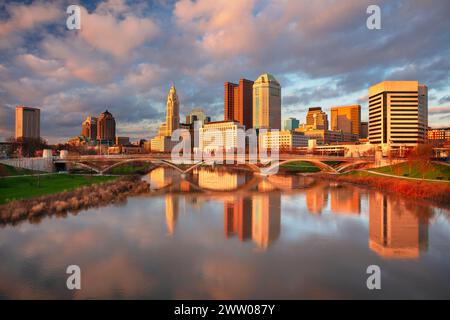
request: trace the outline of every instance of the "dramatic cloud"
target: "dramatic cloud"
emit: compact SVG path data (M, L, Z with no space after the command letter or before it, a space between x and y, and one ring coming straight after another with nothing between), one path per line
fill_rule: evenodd
M82 28L80 34L81 38L93 47L118 57L124 58L134 49L153 37L158 33L158 29L156 25L151 19L134 17L131 12L123 20L119 19L117 15L127 12L129 8L121 1L112 1L111 5L100 4L95 12L90 14L83 8L81 14Z
M401 0L393 2L382 0L309 1L303 0L221 0L139 1L109 0L94 3L81 1L81 31L70 31L65 28L65 6L70 3L38 1L27 4L0 4L0 135L6 137L13 133L14 106L21 104L40 107L42 111L42 134L53 142L79 134L82 118L90 114L97 114L108 108L117 119L119 132L135 137L150 137L164 117L166 95L171 84L175 83L181 102L182 116L196 107L202 107L215 120L223 120L223 83L241 78L255 79L262 73L271 72L282 84L283 118L294 116L303 121L308 106L321 106L326 110L335 105L358 103L362 105L362 118L367 119L367 88L382 80L416 80L429 86L430 125L447 126L450 113L446 106L450 100L449 70L450 40L450 3L446 0ZM367 7L376 3L382 8L382 30L366 29Z
M19 35L23 32L32 29L36 30L41 26L55 21L62 18L64 14L57 6L47 3L36 2L27 6L18 4L5 5L4 8L9 16L10 18L5 21L0 21L0 49L9 48L20 44L22 39Z

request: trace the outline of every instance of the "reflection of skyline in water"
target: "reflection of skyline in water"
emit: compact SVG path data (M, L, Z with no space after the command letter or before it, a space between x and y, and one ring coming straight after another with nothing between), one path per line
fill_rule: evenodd
M390 289L378 293L382 298L450 298L450 286L447 281L450 262L450 225L447 212L369 190L297 176L274 176L258 180L246 176L238 190L230 192L211 191L199 192L197 182L191 177L171 176L170 171L160 170L148 175L165 190L148 196L131 197L125 203L81 211L75 215L69 214L65 219L44 217L36 224L23 223L0 229L0 298L91 298L224 299L373 298L373 293L365 289L365 279L360 280L368 265L378 264L389 277L383 278L383 286ZM82 268L83 288L80 292L68 292L63 278L67 265L76 263ZM251 182L250 187L242 187Z
M432 208L426 207L408 206L405 200L401 201L395 201L387 196L377 192L370 194L369 201L369 248L382 257L387 258L415 258L419 257L420 252L428 249L428 219L432 214Z
M223 202L224 232L226 238L236 237L241 241L251 240L260 248L266 249L281 235L281 193L272 190L276 189L295 189L304 185L298 176L271 176L259 182L256 188L259 191L271 191L258 194L225 196L214 198ZM369 199L369 249L384 258L415 258L419 256L420 251L427 248L428 238L428 219L422 216L432 216L432 209L416 205L407 206L404 200L394 200L378 192L371 192ZM321 214L329 204L330 212L334 215L346 215L359 216L361 212L361 190L322 181L319 181L304 190L307 207L311 215ZM212 190L217 189L221 181L225 181L226 189L236 189L250 179L235 172L228 172L199 169L195 174L200 186ZM166 226L169 235L174 234L179 212L179 202L178 197L169 193L165 195L165 206ZM155 179L155 185L163 186L172 182L169 174L159 167L158 173L151 175L151 179ZM180 185L188 182L181 179ZM180 189L190 190L186 186Z
M237 236L241 241L245 241L251 239L261 248L267 248L273 241L277 240L280 235L281 229L281 197L280 193L254 195L249 197L241 197L237 196L232 199L224 202L224 230L226 238Z

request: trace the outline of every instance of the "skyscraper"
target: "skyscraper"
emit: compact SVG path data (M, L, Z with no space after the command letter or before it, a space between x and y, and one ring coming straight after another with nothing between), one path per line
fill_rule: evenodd
M210 117L206 116L203 110L199 108L195 108L197 109L193 109L186 117L186 124L192 124L196 121L200 121L201 124L210 122Z
M258 77L258 78L253 85L253 128L260 129L260 128L273 129L281 129L281 87L279 83L273 75L267 73Z
M106 110L105 112L101 113L101 114L98 119L97 124L97 140L104 143L113 144L115 143L116 131L116 123L114 118L112 114Z
M173 85L172 85L169 91L168 98L167 96L166 111L166 136L171 136L174 130L178 129L179 127L180 120L179 115L179 101L175 86Z
M299 120L295 118L290 117L284 121L284 130L290 130L288 131L294 130L299 127Z
M97 136L97 121L98 119L96 117L88 116L84 122L83 120L81 135L88 139L92 140L96 140Z
M328 117L326 113L322 111L322 107L310 107L308 111L306 118L306 124L309 128L314 129L319 129L328 130Z
M252 128L253 124L253 106L252 108L253 100L253 81L245 79L239 79L239 85L229 82L225 82L224 87L224 120L229 120L236 121L248 128Z
M349 133L357 135L358 137L360 136L361 116L361 105L350 105L348 106L339 106L331 108L331 130L341 130L345 133Z
M16 106L16 122L15 133L16 139L26 138L33 139L40 139L40 109L36 108L27 107L21 106Z
M151 139L151 151L166 152L171 151L176 142L171 141L171 137L174 130L178 129L180 127L179 106L179 99L174 84L170 88L169 93L167 97L166 108L166 122L160 126L158 135Z
M367 139L368 135L368 122L361 122L360 129L360 138L365 139Z
M420 84L416 81L383 81L369 88L369 139L370 143L375 144L385 145L390 147L413 146L419 143L424 143L426 139L426 133L428 125L428 90L426 86Z

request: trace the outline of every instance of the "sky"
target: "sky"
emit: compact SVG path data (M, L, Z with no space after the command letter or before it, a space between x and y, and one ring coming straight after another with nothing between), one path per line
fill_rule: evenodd
M170 85L175 84L180 100L181 119L194 108L202 108L215 120L223 120L223 85L225 81L237 82L241 77L254 80L262 73L272 73L282 85L282 118L295 117L304 123L307 108L320 105L327 113L333 105L362 104L362 121L367 121L368 87L384 80L416 80L429 87L429 125L436 127L450 126L450 1L446 0L322 0L180 0L128 1L124 0L86 1L66 1L1 1L0 6L0 140L14 135L15 105L41 108L41 135L51 143L61 142L80 134L82 120L89 115L98 115L107 109L116 117L117 135L148 139L154 135L165 116L165 104ZM66 26L66 7L78 3L81 7L81 30L68 30ZM366 25L368 6L374 4L381 8L381 30L369 30Z

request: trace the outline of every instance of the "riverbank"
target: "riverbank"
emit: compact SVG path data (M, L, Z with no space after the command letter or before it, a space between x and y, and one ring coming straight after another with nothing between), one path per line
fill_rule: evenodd
M37 197L56 193L64 191L69 191L84 186L88 186L94 184L108 182L118 178L114 176L103 176L81 175L57 174L47 174L45 175L34 175L7 177L0 179L0 205L11 201Z
M118 178L114 181L94 184L77 188L72 190L24 200L14 201L8 203L0 206L0 224L16 223L22 220L28 220L33 221L44 215L63 214L69 211L76 212L93 207L101 206L113 203L122 202L129 196L141 194L149 191L149 184L141 179L138 175Z
M323 173L314 174L314 177L334 181L347 183L372 188L385 193L399 195L413 199L429 201L438 204L443 205L447 207L450 206L450 185L445 182L433 182L410 180L399 178L379 176L365 171L353 171L349 173L338 175Z
M38 174L43 172L28 170L29 169L18 168L4 164L0 163L0 177L4 177L17 176L32 174Z

